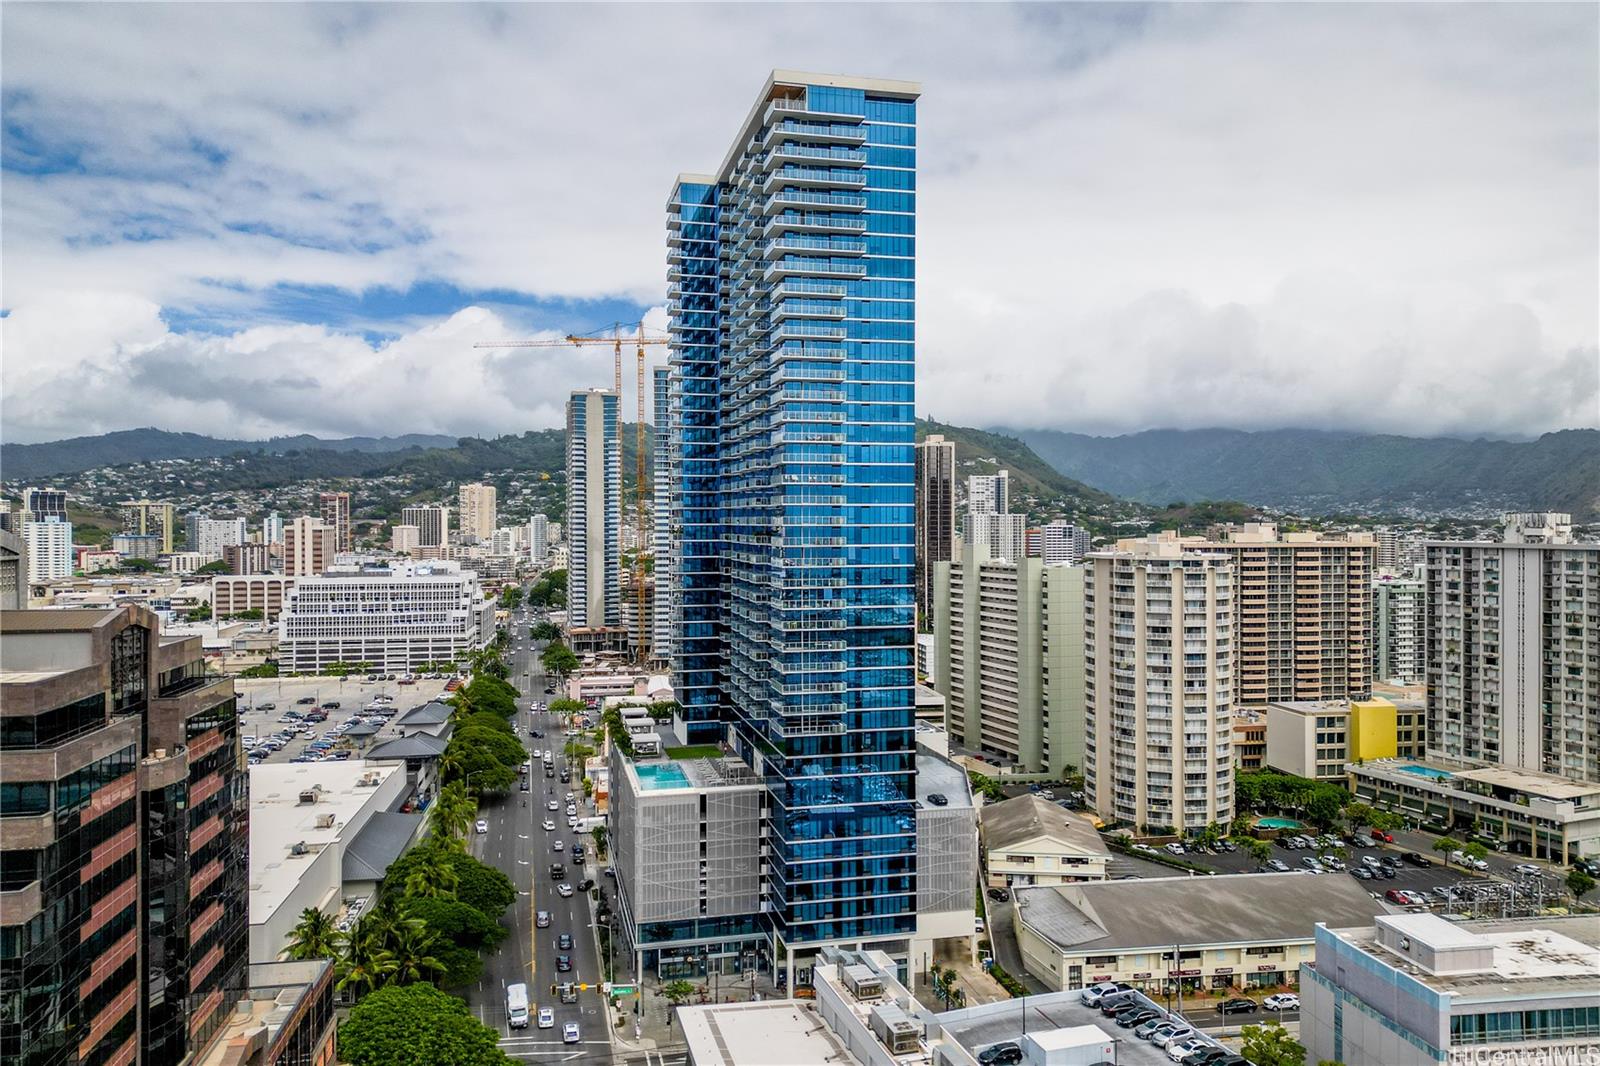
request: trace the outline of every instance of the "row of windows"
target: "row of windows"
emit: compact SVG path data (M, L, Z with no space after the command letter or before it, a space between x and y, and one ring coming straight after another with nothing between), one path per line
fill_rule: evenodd
M98 693L59 708L48 710L33 716L0 717L0 750L48 748L85 734L105 725L107 718L107 701L104 693Z

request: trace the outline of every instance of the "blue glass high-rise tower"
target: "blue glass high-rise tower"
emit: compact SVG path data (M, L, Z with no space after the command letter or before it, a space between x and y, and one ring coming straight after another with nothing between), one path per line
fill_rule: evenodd
M764 921L788 946L904 937L915 929L914 556L914 367L917 84L778 71L772 74L716 175L680 175L668 203L669 305L673 358L674 679L691 741L723 732L768 786Z

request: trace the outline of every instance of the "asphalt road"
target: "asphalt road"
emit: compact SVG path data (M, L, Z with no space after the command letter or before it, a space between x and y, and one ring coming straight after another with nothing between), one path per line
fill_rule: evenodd
M594 870L591 840L586 840L592 861L584 867L573 866L566 852L556 855L550 845L558 837L568 847L576 835L567 827L564 809L553 814L545 811L548 787L559 801L569 789L581 795L576 773L570 785L546 779L536 764L529 794L514 790L504 799L479 811L490 831L474 835L470 846L474 855L508 874L519 894L506 923L511 931L494 955L486 957L479 986L468 990L469 1008L487 1024L501 1032L500 1048L521 1061L606 1064L613 1062L603 998L598 991L579 992L578 1003L562 1005L550 989L554 982L599 983L603 978L597 954L588 894L560 897L548 869L553 861L564 861L572 885ZM537 660L539 647L526 638L531 621L520 613L512 621L513 642L508 659L511 683L528 695L518 701L517 729L525 749L561 747L560 727L550 715L530 713L531 703L550 701ZM526 1029L511 1030L506 1023L505 988L518 981L528 984L532 1020ZM563 1044L562 1031L567 1022L580 1024L581 1043ZM554 1010L554 1027L538 1029L537 1014L542 1006ZM573 936L573 950L557 951L555 939L564 932ZM550 927L538 930L534 917L537 910L551 912ZM573 968L568 972L557 971L557 954L569 954ZM546 817L557 823L557 831L547 832L540 827ZM529 727L543 731L544 738L530 738Z

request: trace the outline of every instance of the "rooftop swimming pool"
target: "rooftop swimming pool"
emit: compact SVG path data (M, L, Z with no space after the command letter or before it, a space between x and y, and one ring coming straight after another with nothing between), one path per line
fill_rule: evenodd
M634 767L643 789L652 790L688 787L690 783L685 771L675 763L663 764L639 764Z
M1395 767L1397 771L1431 779L1435 781L1448 781L1453 776L1450 772L1414 764Z

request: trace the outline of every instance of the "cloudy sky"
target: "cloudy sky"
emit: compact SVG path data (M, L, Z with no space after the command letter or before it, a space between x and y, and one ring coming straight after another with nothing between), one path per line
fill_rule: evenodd
M955 423L1120 432L1156 427L1330 427L1421 435L1520 435L1600 423L1597 7L1593 5L879 5L646 6L5 4L3 12L3 395L0 436L21 442L148 425L225 435L508 432L558 425L564 391L609 380L609 352L474 350L475 340L557 333L640 316L664 323L664 202L676 172L713 170L771 66L921 80L918 411Z

